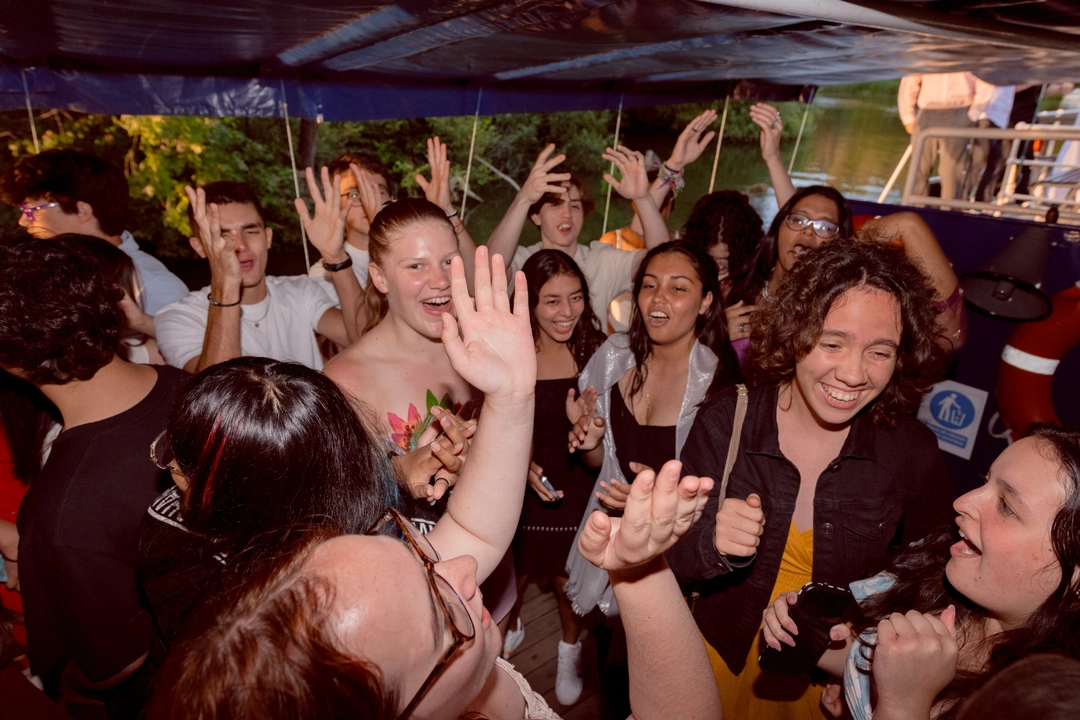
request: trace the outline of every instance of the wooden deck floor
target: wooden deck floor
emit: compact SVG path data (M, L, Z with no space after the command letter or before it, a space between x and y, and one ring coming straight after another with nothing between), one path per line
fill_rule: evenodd
M526 631L522 645L510 656L510 661L528 680L534 690L544 696L545 700L566 720L592 720L599 715L600 703L596 645L591 636L586 634L583 640L584 689L580 699L575 705L567 707L557 703L554 689L557 670L557 649L562 633L556 602L552 592L541 593L536 584L530 584L525 591L521 614Z

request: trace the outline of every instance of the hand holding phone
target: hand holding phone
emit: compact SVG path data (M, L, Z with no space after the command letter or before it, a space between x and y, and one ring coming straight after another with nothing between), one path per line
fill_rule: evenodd
M765 612L764 625L767 641L772 640L759 656L759 664L764 670L791 675L802 675L810 672L830 644L830 629L841 622L853 599L849 589L818 582L809 582L796 594L783 594Z

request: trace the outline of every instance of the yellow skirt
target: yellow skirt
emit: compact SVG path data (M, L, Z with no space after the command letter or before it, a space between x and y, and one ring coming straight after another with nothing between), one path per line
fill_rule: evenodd
M820 720L828 717L820 707L821 687L812 683L807 677L796 677L763 671L757 661L763 641L759 631L752 645L745 667L739 675L733 674L716 651L706 643L727 720ZM811 580L813 551L813 529L800 533L792 522L777 578L769 600L774 600L783 592L794 592Z

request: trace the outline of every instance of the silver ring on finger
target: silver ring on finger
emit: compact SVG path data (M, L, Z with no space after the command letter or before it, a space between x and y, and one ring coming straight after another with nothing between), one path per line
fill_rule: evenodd
M740 323L738 327L739 332L743 332L745 329L745 323Z
M782 117L780 113L781 112L777 112L775 116L775 120L778 122L781 121Z

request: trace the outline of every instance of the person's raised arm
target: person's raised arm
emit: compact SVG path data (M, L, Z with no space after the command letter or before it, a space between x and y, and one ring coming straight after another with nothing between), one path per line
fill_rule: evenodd
M900 240L905 255L916 263L929 278L935 292L935 299L939 312L939 321L944 337L942 342L946 350L959 350L966 340L964 331L965 321L963 302L959 292L959 280L932 230L916 212L907 211L871 219L860 229L859 237L873 240L886 241Z
M783 128L782 117L777 108L767 103L757 103L750 108L750 119L761 128L760 139L761 153L769 172L777 203L781 208L793 196L796 190L780 154L780 145Z
M539 155L528 177L516 195L507 211L489 238L487 245L492 255L498 254L502 256L507 270L511 266L524 224L527 220L529 207L538 201L548 192L560 194L567 194L567 189L558 183L570 180L570 173L551 173L553 169L565 160L566 156L562 154L551 156L555 149L555 144L549 144Z
M529 316L526 284L523 272L516 273L513 312L508 297L505 265L498 255L489 256L486 246L476 249L475 305L468 292L462 259L454 257L451 266L451 294L457 320L449 313L444 313L442 339L451 364L461 377L485 394L484 404L466 463L444 514L427 537L445 559L470 554L478 563L477 578L483 581L501 561L515 533L524 496L530 458L536 375L536 359Z
M632 485L622 518L612 518L600 511L593 511L579 538L581 555L597 566L608 571L626 631L629 666L632 719L681 718L722 719L720 699L702 638L663 555L700 517L713 484L712 479L687 476L680 481L681 462L673 460L666 463L657 474L650 470L640 472Z
M336 173L332 179L325 165L321 171L321 190L316 182L312 168L307 168L305 174L310 194L314 204L314 216L310 214L303 198L296 198L294 203L309 241L320 253L325 268L332 281L339 298L341 309L332 308L326 311L318 322L318 332L342 347L350 345L358 339L360 329L357 323L357 307L361 305L361 289L355 274L351 270L351 259L345 250L345 227L349 206L342 203L339 190L340 178ZM338 265L337 271L329 269Z
M712 131L705 132L709 125L716 120L717 114L715 110L711 109L698 115L682 130L669 157L664 163L668 172L661 171L650 187L649 192L657 208L662 207L668 193L673 191L672 183L681 176L686 166L697 160L714 137L716 133ZM636 213L630 228L637 233L644 233L639 217Z
M240 329L242 285L241 266L235 252L235 240L222 236L218 207L214 202L207 206L204 190L186 186L185 191L192 206L195 225L192 245L198 254L209 261L211 276L207 322L201 354L185 362L183 369L189 372L198 372L208 367L241 355Z
M620 144L616 149L606 148L603 159L613 163L620 173L622 179L617 181L612 174L605 173L603 177L620 195L634 202L644 230L646 247L650 249L670 240L666 224L649 193L649 185L643 155Z
M420 174L415 175L415 180L424 192L427 200L439 206L445 213L453 226L461 256L465 266L466 277L470 287L473 287L475 270L474 261L476 245L452 201L450 190L451 167L447 155L447 146L436 136L427 140L427 154L432 176L430 181Z

